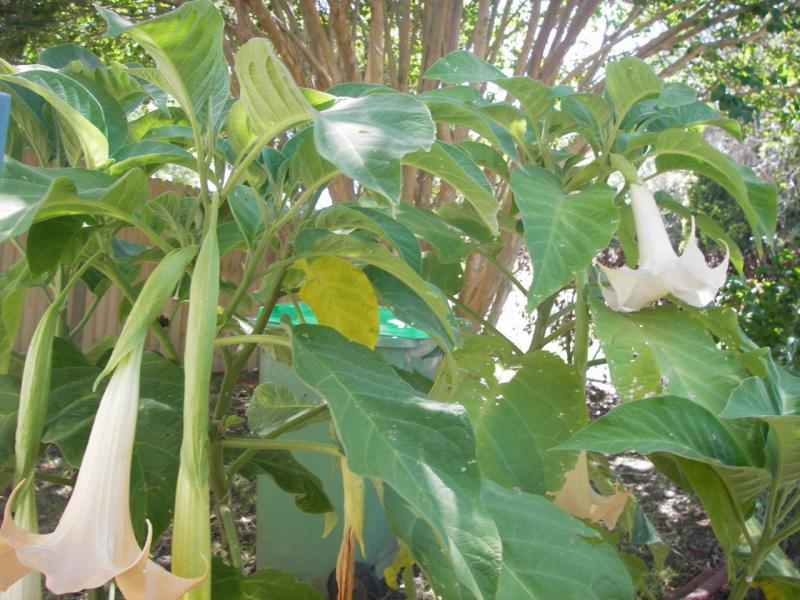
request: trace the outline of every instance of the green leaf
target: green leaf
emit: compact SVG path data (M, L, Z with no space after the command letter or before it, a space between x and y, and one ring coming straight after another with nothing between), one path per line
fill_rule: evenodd
M795 487L800 480L800 378L795 377L779 368L770 360L768 364L768 374L765 378L752 377L744 380L732 393L728 403L720 417L727 419L756 419L769 425L769 436L767 442L767 466L780 487Z
M497 213L499 209L499 204L488 181L478 165L465 153L456 147L437 140L429 150L416 152L406 155L402 162L428 172L444 180L456 189L473 207L492 233L496 234L498 230Z
M731 435L712 413L691 400L674 396L646 398L620 405L590 424L558 448L563 449L616 453L632 450L645 454L664 452L695 460L714 461L733 466L743 465L746 460L743 452Z
M35 276L51 271L57 266L68 251L74 251L77 236L83 231L84 219L77 216L65 216L49 220L44 223L36 223L29 229L26 245L26 255L31 273Z
M479 498L480 478L475 461L475 446L470 426L462 407L434 402L417 393L374 353L359 345L348 342L332 329L316 326L301 325L293 328L292 344L294 367L299 376L327 400L350 468L356 474L381 480L394 489L429 526L456 575L477 598L494 598L500 555L500 545L494 525Z
M321 399L309 389L307 393L296 394L289 386L280 385L271 381L257 386L246 411L249 429L256 435L265 436L292 417L311 408L315 408L323 405ZM271 379L274 373L270 372Z
M382 270L369 265L364 271L383 301L392 308L395 315L404 322L428 333L437 343L441 347L447 351L452 350L455 341L452 337L456 328L445 329L425 302L410 288L397 278Z
M74 61L79 61L89 68L104 68L105 66L95 54L83 47L72 43L65 43L43 49L39 54L38 59L38 63L56 69L60 69L65 67L70 63Z
M717 476L724 482L737 502L744 505L770 484L769 472L751 465L745 452L727 428L709 411L688 399L672 396L646 398L620 405L579 432L556 448L575 450L583 449L614 454L633 450L641 454L664 453L709 465Z
M242 475L252 479L262 474L269 476L282 491L293 495L294 503L298 509L310 514L335 513L335 508L323 489L323 485L320 479L293 456L291 452L279 450L262 450L248 461L241 471Z
M552 88L536 80L526 77L512 77L495 82L498 86L507 91L519 101L532 123L536 123L540 119L553 107L555 100Z
M263 202L252 188L248 186L236 185L231 191L228 197L228 203L230 207L237 225L248 243L248 246L252 251L255 238L265 229L264 219L264 212L261 211L267 208L262 206Z
M31 281L26 259L21 259L6 269L0 276L0 374L8 374L12 350L21 324L27 291L27 287Z
M614 191L604 186L591 188L576 194L566 193L557 177L539 167L526 166L512 171L511 187L525 227L524 236L534 267L534 281L529 293L529 306L533 307L571 280L575 273L586 268L597 253L607 245L618 225L618 214L614 204Z
M571 94L561 99L561 109L573 118L577 126L577 130L586 137L593 149L597 152L601 151L606 137L606 132L612 119L612 108L601 95L593 94Z
M421 253L418 241L407 227L397 220L385 215L379 211L354 204L339 202L318 212L314 221L314 226L333 231L340 229L356 228L371 232L390 242L409 266L419 273L421 266Z
M65 138L64 142L72 164L76 164L82 155L89 168L95 168L107 161L109 154L108 125L104 108L97 98L84 86L76 80L58 72L41 70L31 70L2 77L6 80L28 89L43 97L59 116L64 129ZM76 147L69 145L74 138Z
M169 163L181 165L190 168L196 168L196 159L192 154L179 146L167 142L147 140L123 146L114 152L113 157L116 162L109 167L108 172L113 176L120 175L133 168L160 166Z
M483 476L508 488L541 495L559 490L563 483L565 473L574 466L577 455L573 452L549 452L551 448L567 440L588 422L582 386L574 370L557 357L546 352L536 352L525 357L522 366L510 381L499 386L493 396L464 399L475 430L479 464Z
M384 195L396 204L400 203L401 179L401 168L400 159L407 154L421 149L428 150L435 141L435 130L433 121L426 106L411 96L395 93L383 93L356 98L339 98L332 107L320 112L314 112L314 137L318 153L348 176L359 181L363 185Z
M618 61L610 63L606 69L606 90L613 101L618 122L622 120L635 103L646 98L659 96L662 91L663 83L650 66L640 59L633 57L626 57Z
M5 374L0 374L0 485L6 486L12 484L15 465L15 434L19 401L20 381L15 377Z
M313 135L313 128L306 128L298 133L289 143L297 143L295 152L287 160L289 172L292 180L301 182L307 191L317 189L334 177L338 172L337 168L321 156L317 150Z
M97 7L108 26L107 35L115 37L124 33L130 36L147 51L156 62L157 70L135 71L139 75L153 75L163 89L176 99L195 128L202 129L206 124L217 125L223 113L228 97L229 83L228 66L223 53L222 46L224 20L214 4L208 0L192 0L181 5L178 9L155 18L135 24L107 9Z
M291 574L267 568L263 568L249 575L242 575L240 570L227 565L220 559L214 557L212 563L212 580L211 595L216 600L276 600L280 599L293 600L323 600L323 596L310 585L299 581Z
M300 298L309 305L320 324L331 327L350 340L371 348L375 347L379 330L377 298L370 282L362 270L350 262L335 256L324 256L309 261L303 260L295 262L295 266L305 271L305 280L299 292Z
M456 50L437 60L423 75L424 79L438 80L444 83L457 84L468 82L477 82L490 81L507 78L504 73L490 64L480 59L472 53L464 50Z
M610 310L594 299L591 304L596 334L600 341L611 372L612 380L623 402L661 393L688 398L714 414L719 414L727 402L729 394L747 375L730 352L718 349L713 339L701 324L672 305L665 305L625 314Z
M725 131L740 141L742 136L741 125L735 120L730 118L722 117L719 112L703 102L698 101L683 105L661 108L648 117L647 124L647 131L657 132L670 128L679 128L683 129L700 125L709 125L717 127Z
M0 79L0 91L8 94L11 98L11 121L18 129L36 155L40 164L47 164L50 160L51 139L43 118L42 110L44 103L42 98L26 89Z
M556 507L543 497L507 489L485 480L481 495L497 525L503 545L503 559L496 599L510 599L551 600L557 598L572 598L584 600L634 599L633 587L629 574L614 548L605 543L600 543L600 534Z
M310 106L285 67L275 54L270 43L264 38L253 38L240 47L236 54L235 69L241 88L241 101L249 120L250 125L258 136L262 146L266 144L285 130L311 120Z
M444 95L450 88L445 88L421 94L418 97L425 102L431 113L433 119L438 123L446 123L468 128L479 134L490 143L499 151L504 153L516 162L520 162L514 139L506 130L475 107L463 101Z
M403 224L419 238L434 247L438 252L441 261L445 263L458 262L468 255L476 245L464 239L467 235L464 231L452 225L432 211L418 208L407 203L402 203L394 208L394 217L398 222Z

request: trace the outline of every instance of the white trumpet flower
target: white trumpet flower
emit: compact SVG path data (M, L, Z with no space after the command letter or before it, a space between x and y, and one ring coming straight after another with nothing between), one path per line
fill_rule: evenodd
M678 257L672 246L653 195L646 186L631 183L630 190L639 251L639 265L635 270L625 266L614 270L599 264L611 286L610 290L600 282L601 289L607 305L614 310L622 312L636 311L669 294L674 296L695 307L703 307L713 301L718 290L725 282L729 257L727 253L722 263L715 267L709 267L697 244L694 221L683 253Z
M0 589L5 589L30 570L41 571L46 577L46 585L55 594L65 594L100 586L115 577L118 586L128 600L176 600L204 578L183 579L168 572L148 558L152 532L148 521L148 534L144 548L140 548L134 535L129 508L129 487L132 455L139 399L139 376L143 347L139 345L119 362L102 397L74 489L67 506L55 530L48 534L33 534L17 526L11 515L14 493L6 504L3 524L0 528Z

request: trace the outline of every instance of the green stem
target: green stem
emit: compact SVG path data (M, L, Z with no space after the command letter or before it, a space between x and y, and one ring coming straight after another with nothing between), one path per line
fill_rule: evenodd
M543 343L550 318L550 314L556 298L556 294L553 294L540 303L536 310L537 316L535 323L533 335L529 349L529 352L543 348Z
M247 437L229 437L216 441L217 445L224 448L235 448L248 450L252 449L257 450L279 450L302 451L320 453L335 456L341 456L339 449L335 446L331 444L293 440L287 440Z
M478 252L482 257L491 264L502 274L527 298L529 290L522 285L509 269L504 266L493 256L487 252Z
M63 486L72 487L75 485L75 480L71 478L68 478L45 474L43 473L36 473L35 476L36 480Z
M217 510L223 530L229 551L231 566L240 571L242 570L241 548L238 537L236 526L232 512L227 502L218 503Z
M136 297L134 291L116 265L112 260L107 260L96 267L106 276L119 288L131 304L135 303ZM166 356L170 360L174 362L179 362L179 358L178 354L166 332L156 321L149 326L150 331L154 334Z
M295 429L304 423L328 410L327 405L320 405L288 420L284 423L267 434L263 439L275 439L287 432ZM244 450L229 466L228 469L228 479L230 480L235 474L239 472L244 465L259 452L259 449L251 449Z
M589 311L586 293L586 282L587 278L585 272L579 272L576 277L576 297L575 320L575 336L573 356L575 369L581 379L585 384L588 355L590 341L589 338Z
M519 348L491 323L473 309L456 298L452 296L448 299L459 309L468 315L483 326L484 328L498 336L508 341L513 352L517 354L523 354L522 350Z
M230 411L233 393L239 374L256 347L255 343L247 343L240 348L232 358L230 367L226 369L217 398L212 420L218 421ZM260 335L265 329L273 309L279 297L285 268L273 278L265 303L253 327L253 335Z
M80 334L95 312L99 304L103 297L103 295L95 295L89 307L83 311L84 313L77 325L68 334L69 339L74 339Z
M416 600L417 595L416 590L416 586L413 571L413 565L409 565L404 568L403 573L403 579L406 596L407 600Z
M541 342L541 347L545 346L549 343L557 339L566 333L572 330L576 327L576 320L570 320L563 324L550 334L545 337Z
M290 341L282 337L265 334L247 334L249 335L228 336L216 339L213 343L217 346L223 346L247 344L270 345L274 345L287 347L291 347Z

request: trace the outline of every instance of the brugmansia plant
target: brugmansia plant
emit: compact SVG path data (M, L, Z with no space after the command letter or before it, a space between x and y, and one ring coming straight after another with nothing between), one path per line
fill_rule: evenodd
M0 190L0 240L17 248L22 257L0 277L0 475L10 491L0 535L0 585L6 598L41 598L40 572L55 594L101 586L112 579L129 599L274 597L318 598L311 586L270 568L245 576L229 488L237 474L271 473L304 511L337 518L321 482L292 456L294 451L321 452L339 465L346 494L337 578L343 598L353 582L353 551L362 534L364 485L374 485L401 549L393 571L417 564L443 599L624 599L647 593L647 566L621 545L645 544L659 557L662 545L635 498L608 475L601 454L633 450L649 456L667 476L702 500L727 559L733 599L741 599L752 584L795 598L800 576L788 567L776 573L777 544L800 528L794 509L800 497L799 383L739 332L734 312L712 306L728 262L709 268L695 240L695 225L725 248L735 269L742 269L741 251L712 220L656 193L643 173L689 171L708 176L728 190L742 207L759 249L775 234L776 190L708 144L700 131L715 126L738 138L739 126L697 99L692 88L660 80L645 63L630 57L607 65L604 94L587 94L504 73L460 50L441 59L424 75L446 86L414 96L371 84L346 84L323 92L298 88L263 38L241 46L233 64L241 93L231 98L228 66L222 51L223 21L211 0L192 0L169 14L136 25L102 9L111 36L130 36L150 54L154 66L105 64L72 44L44 50L37 65L0 64L0 89L13 97L12 127ZM464 326L457 288L463 263L473 252L491 258L520 235L532 260L535 278L526 293L537 316L532 346L523 351L490 327ZM430 335L444 356L433 380L392 367L376 351L379 304ZM91 316L68 328L66 302L80 281L98 302L113 285L123 293L122 334L83 353L74 343ZM53 533L37 533L35 484L43 451L56 445L71 470L69 502ZM286 375L313 393L298 396L275 380L261 385L252 396L249 432L243 436L233 402L240 373L257 347L270 354ZM590 424L583 395L591 335L598 339L623 404ZM402 201L403 168L429 172L453 200L431 210ZM27 289L42 288L51 301L23 358L12 352ZM148 176L168 165L190 171L198 186L196 196L148 195ZM281 297L305 301L320 324L270 324L270 314ZM323 207L319 198L337 174L357 181L359 194L350 201ZM692 233L679 254L664 231L662 208L691 221ZM171 526L171 573L149 560L150 543ZM330 422L330 444L287 439L284 435L325 419ZM184 355L175 348L162 315L187 310ZM233 282L219 273L222 258L242 251L242 275ZM613 270L596 259L610 245L623 249L628 266ZM564 335L571 339L568 362L543 348ZM210 514L215 514L224 548L212 557ZM209 392L214 356L225 366L218 392ZM436 126L458 128L453 144L436 139ZM483 96L473 84L489 81L498 93ZM576 301L556 311L556 299L571 292ZM158 352L142 352L148 332ZM147 243L125 239L133 228Z

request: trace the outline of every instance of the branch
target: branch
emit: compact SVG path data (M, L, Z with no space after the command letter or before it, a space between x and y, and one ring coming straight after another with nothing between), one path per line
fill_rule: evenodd
M375 83L383 83L384 67L384 31L386 18L384 0L369 0L371 15L367 45L367 61L364 81Z
M349 24L347 17L348 0L330 0L330 24L336 41L338 57L344 79L350 81L361 81L361 76L359 71Z

